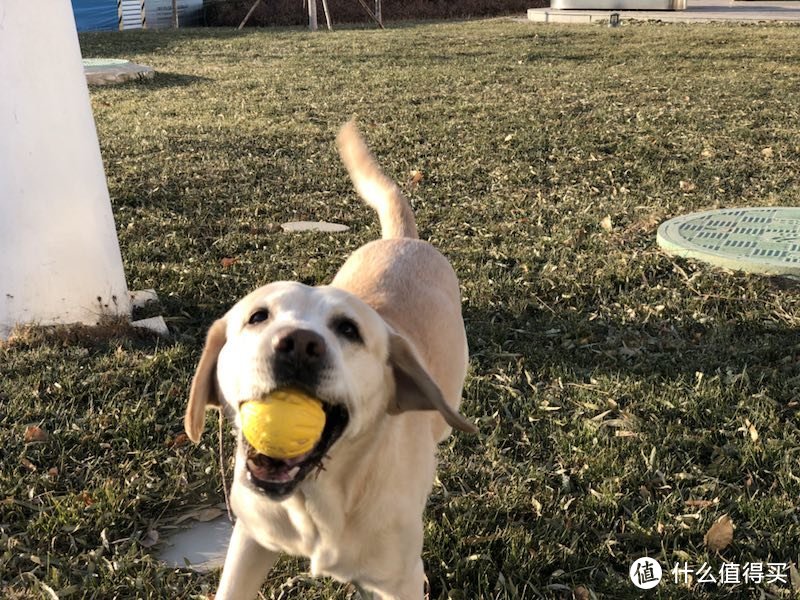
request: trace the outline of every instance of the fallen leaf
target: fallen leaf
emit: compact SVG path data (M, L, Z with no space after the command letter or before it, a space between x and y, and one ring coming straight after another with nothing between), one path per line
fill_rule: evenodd
M423 176L421 172L417 170L413 170L409 172L409 175L406 181L406 190L408 193L412 193L422 180Z
M91 496L87 491L82 491L78 496L79 499L82 500L87 507L93 505L95 502Z
M202 522L207 522L215 519L224 513L219 507L207 507L207 508L195 510L184 514L175 519L175 524L179 524L190 519Z
M789 569L790 579L792 587L796 592L800 592L800 573L796 567L794 563L789 563Z
M157 531L153 529L150 529L142 540L139 541L140 546L145 548L149 548L153 546L157 543L159 539L159 535Z
M47 432L37 426L30 425L26 429L24 435L24 440L26 443L31 442L45 442L48 440L49 436Z
M638 437L639 434L635 432L624 430L618 430L616 431L615 432L615 437Z
M23 467L31 472L35 472L38 468L28 459L24 457L20 459L20 463Z
M58 476L59 472L58 468L54 467L53 467L49 469L47 473L50 477L54 478Z
M221 264L222 268L228 268L237 263L239 259L230 257L226 257L221 259Z
M605 231L609 232L613 230L613 224L610 215L609 214L600 221L600 225Z
M200 522L206 522L211 521L217 518L223 514L223 511L217 508L212 507L198 511L196 514L195 519Z
M704 149L701 153L701 157L704 158L709 158L713 156L713 151L709 149Z
M58 594L49 586L44 583L40 581L38 583L39 585L45 593L46 597L51 600L58 600L59 598Z
M747 430L752 441L755 442L759 440L759 435L754 425L748 420L746 421Z
M734 525L730 517L726 514L718 519L708 530L704 537L704 541L707 547L712 551L719 552L729 546L733 540Z
M707 508L714 505L714 500L708 500L690 499L685 501L685 505L689 507Z
M542 512L542 505L540 501L539 501L534 497L531 498L531 503L533 508L536 515L537 516L541 516Z
M761 150L761 152L764 158L769 159L773 157L774 153L772 147L766 147Z
M693 191L696 189L696 185L690 181L679 180L679 186L682 191L688 193Z
M589 590L585 586L579 585L573 591L573 596L574 600L590 600L591 596Z
M182 432L175 436L174 438L168 439L166 445L171 448L178 448L183 446L187 444L189 440L188 435Z

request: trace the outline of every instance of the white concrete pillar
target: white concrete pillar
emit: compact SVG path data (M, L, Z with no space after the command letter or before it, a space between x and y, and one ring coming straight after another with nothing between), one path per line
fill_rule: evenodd
M96 323L102 315L130 315L130 302L81 57L70 0L0 0L0 337L4 337L16 323Z

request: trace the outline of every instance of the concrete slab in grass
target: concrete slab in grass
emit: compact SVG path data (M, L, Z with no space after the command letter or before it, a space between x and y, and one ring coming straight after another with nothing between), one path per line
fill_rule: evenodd
M101 58L83 59L84 70L88 85L109 85L122 83L133 80L153 79L155 72L152 67L131 62L127 60Z
M181 568L189 567L193 570L201 572L214 570L222 567L229 543L233 527L227 515L208 522L196 522L189 528L179 532L167 538L158 554L158 559L170 566Z
M162 316L158 316L132 321L131 326L138 328L146 329L153 332L162 337L165 337L169 335L169 330L167 324Z
M300 221L296 222L290 222L282 224L281 228L286 232L316 231L327 232L341 232L348 231L349 227L341 224L315 221Z

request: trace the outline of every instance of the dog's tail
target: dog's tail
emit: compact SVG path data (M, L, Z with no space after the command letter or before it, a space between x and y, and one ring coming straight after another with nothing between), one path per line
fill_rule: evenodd
M413 213L408 202L397 185L382 172L366 145L352 119L343 126L337 138L337 144L340 155L358 193L378 214L384 239L399 238L419 238Z

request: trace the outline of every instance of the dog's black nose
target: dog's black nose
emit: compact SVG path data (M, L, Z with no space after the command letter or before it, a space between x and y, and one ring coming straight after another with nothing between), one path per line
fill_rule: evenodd
M321 371L324 367L326 355L326 343L322 336L310 330L302 329L284 329L275 333L272 339L274 376L278 384L283 385L302 384L307 387L313 388L318 383Z
M326 352L326 345L323 337L312 331L304 329L296 329L288 332L278 332L273 339L273 346L276 356L299 364L313 364L322 360Z

